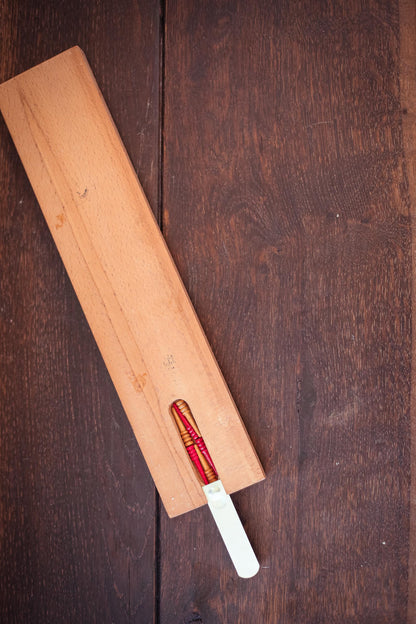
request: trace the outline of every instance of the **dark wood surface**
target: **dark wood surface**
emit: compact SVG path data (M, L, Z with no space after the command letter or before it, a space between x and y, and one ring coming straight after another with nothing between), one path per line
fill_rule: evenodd
M3 121L0 126L1 226L1 295L0 313L1 385L1 438L0 442L1 492L0 621L25 623L152 622L155 602L154 566L156 535L155 492L152 481L77 300ZM159 146L159 7L153 2L90 2L2 2L1 6L1 80L5 80L79 42L85 52L152 205L157 211Z
M170 521L163 509L4 124L0 122L0 297L1 409L0 432L0 622L70 622L248 624L413 624L416 612L408 607L414 594L414 520L411 514L411 263L412 151L409 142L411 103L403 98L403 71L413 85L412 57L402 38L411 38L414 13L410 2L268 2L166 2L34 2L5 0L0 6L0 82L77 43L84 49L140 178L265 469L267 481L234 495L234 501L262 565L259 574L249 581L237 578L206 507Z

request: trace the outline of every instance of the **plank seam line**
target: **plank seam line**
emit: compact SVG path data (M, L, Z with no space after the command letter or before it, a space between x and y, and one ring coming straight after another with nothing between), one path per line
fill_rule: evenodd
M164 170L164 136L165 88L165 26L166 0L160 0L159 9L159 113L158 136L158 186L157 209L157 219L163 235L163 212L164 188L163 184ZM154 573L154 624L160 624L161 580L161 499L155 487L155 545L154 550L155 554Z

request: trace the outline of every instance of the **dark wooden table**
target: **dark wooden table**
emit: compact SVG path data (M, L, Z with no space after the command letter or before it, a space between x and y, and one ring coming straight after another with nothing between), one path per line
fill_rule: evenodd
M3 121L0 125L0 351L1 355L0 482L0 622L5 623L306 624L391 624L416 622L416 535L413 444L415 391L411 383L412 337L412 218L416 204L416 4L412 1L244 1L64 0L3 0L0 6L0 82L78 43L84 49L267 473L266 481L233 497L262 565L254 580L238 579L206 508L172 520L167 518Z

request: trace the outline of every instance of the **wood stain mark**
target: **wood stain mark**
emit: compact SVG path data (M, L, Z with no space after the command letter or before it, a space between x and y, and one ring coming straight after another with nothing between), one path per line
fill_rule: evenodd
M197 612L193 612L191 615L186 618L185 617L184 623L187 624L203 624L203 621L199 613Z
M87 198L86 197L88 193L88 188L86 187L82 193L78 191L77 192L77 193L81 199Z
M169 370L171 370L175 369L175 359L173 355L172 354L168 354L163 361L163 366Z
M131 382L136 392L142 392L146 384L146 379L147 373L143 373L142 375L138 374L136 375L132 372L131 371L128 375L129 379Z
M55 228L57 229L62 228L66 220L66 217L64 213L60 213L62 214L57 215L57 221L55 225Z

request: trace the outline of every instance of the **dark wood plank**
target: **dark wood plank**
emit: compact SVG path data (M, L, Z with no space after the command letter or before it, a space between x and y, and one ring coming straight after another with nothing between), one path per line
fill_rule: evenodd
M399 76L399 14L396 2L260 2L168 2L166 17L163 230L267 473L267 480L233 497L263 566L258 576L247 582L236 577L206 509L171 521L161 513L161 622L245 623L249 622L393 624L406 621L409 534L410 432L409 422L411 309L409 200L402 139Z
M412 336L416 336L416 316L414 312L416 308L416 290L415 286L416 272L416 241L415 234L416 212L416 154L415 150L416 140L416 83L414 70L416 66L416 4L411 0L400 0L399 4L400 12L400 84L403 118L402 127L405 156L405 170L407 179L409 196L408 201L410 209L412 224ZM416 471L416 451L414 442L416 438L416 386L414 373L416 357L416 342L413 337L412 344L412 372L411 395L411 477L410 500L410 516L408 590L408 620L409 624L416 622L416 498L415 493Z
M82 313L3 121L0 125L1 231L1 259L0 348L1 352L0 537L0 621L5 622L110 622L153 622L154 603L155 493L151 478ZM85 51L152 206L157 207L158 179L159 60L159 3L148 1L101 2L5 0L0 7L0 82L78 43Z

